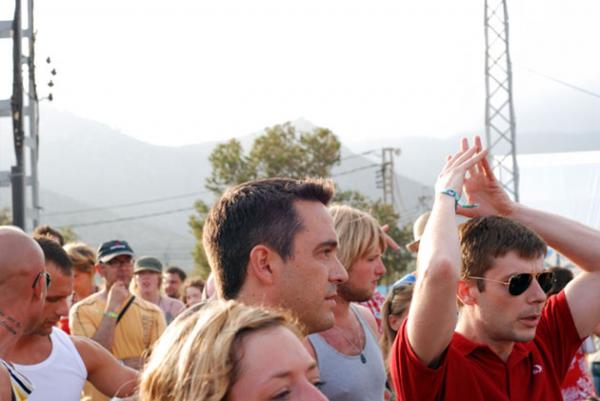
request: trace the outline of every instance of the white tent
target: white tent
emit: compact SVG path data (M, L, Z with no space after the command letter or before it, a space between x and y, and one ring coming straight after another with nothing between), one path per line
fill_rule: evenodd
M586 152L553 153L541 154L529 154L517 156L520 175L520 202L528 206L564 216L595 228L600 229L600 151L590 151ZM546 259L549 264L555 264L564 265L566 261L551 251ZM555 228L560 231L560 226Z
M596 228L600 228L600 151L591 151L587 152L581 152L517 155L520 174L520 202L526 205L567 217Z

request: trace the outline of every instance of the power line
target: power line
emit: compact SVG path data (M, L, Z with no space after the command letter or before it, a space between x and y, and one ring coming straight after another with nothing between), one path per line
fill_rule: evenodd
M344 175L350 174L354 172L360 171L376 167L380 167L380 164L376 163L374 163L372 164L356 168L346 171L331 175L331 177L338 177Z
M193 207L186 207L188 208L183 208L164 211L133 216L129 216L120 218L104 220L94 221L95 222L78 223L70 225L66 225L57 227L58 228L71 227L71 228L91 226L115 223L119 222L136 220L159 216L173 214L182 212L186 211L190 211L196 209Z
M580 87L569 83L560 79L552 77L542 73L536 71L529 68L526 68L528 71L534 74L545 78L552 81L568 87L572 89L586 94L595 97L600 98L600 94L591 91Z
M340 159L340 161L348 160L351 159L363 156L374 153L378 151L377 149L373 149L366 151L356 154L351 155ZM374 155L378 156L380 155L376 154Z
M90 208L67 211L61 211L48 213L44 213L45 217L51 216L64 215L69 215L111 209L135 206L146 204L157 203L177 199L187 198L189 197L196 196L208 193L210 191L203 191L197 192L183 194L160 198L139 201L127 203L102 206Z

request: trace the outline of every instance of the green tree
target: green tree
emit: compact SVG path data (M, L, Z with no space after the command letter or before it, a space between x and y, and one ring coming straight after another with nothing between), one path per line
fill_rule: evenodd
M206 279L210 271L210 269L204 249L202 245L202 234L206 213L208 212L209 208L207 204L201 200L197 200L194 205L197 214L190 216L188 223L197 242L192 252L195 265L193 275L202 277Z
M311 132L298 132L290 122L265 129L265 133L255 139L249 152L245 153L239 140L233 139L216 147L209 157L212 169L205 183L206 188L218 196L228 187L254 179L279 176L295 178L316 177L327 177L331 175L332 168L339 163L341 144L333 132L324 128L316 128ZM388 224L390 228L389 235L401 245L410 241L410 228L398 228L397 223L399 216L392 207L379 201L373 202L357 191L337 191L334 202L347 204L370 213L383 225ZM204 277L210 271L202 244L202 232L204 225L204 220L209 208L203 201L196 201L195 212L189 219L189 224L196 239L196 244L193 252L196 273ZM412 255L403 248L398 251L388 251L384 256L387 272L384 280L390 282L411 268Z
M12 218L10 212L8 208L4 208L0 209L0 225L8 225L12 224Z
M227 187L254 179L281 176L295 178L303 178L308 176L319 177L328 177L333 166L339 163L341 144L332 131L324 128L317 128L310 132L298 132L290 122L265 129L265 133L256 138L248 154L245 154L241 144L238 140L233 139L223 144L218 145L209 157L212 169L211 174L206 181L206 188L218 195Z
M59 233L60 232L64 239L65 243L74 242L78 239L78 235L77 234L72 227L68 226L66 226L58 228Z

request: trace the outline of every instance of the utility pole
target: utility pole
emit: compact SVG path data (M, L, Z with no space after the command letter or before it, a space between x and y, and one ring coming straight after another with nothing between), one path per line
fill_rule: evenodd
M0 39L13 38L13 91L11 99L0 100L0 117L11 117L13 125L13 140L15 152L15 165L11 167L10 172L0 172L0 187L10 185L12 189L12 208L13 224L27 230L27 218L30 217L33 227L39 223L39 187L37 163L38 159L38 102L35 79L34 49L35 41L33 26L33 0L27 0L27 29L22 28L22 5L21 0L15 0L15 9L13 21L0 21ZM23 68L24 63L28 68L28 92L24 93ZM30 208L27 207L26 186L31 186L31 194L32 203ZM28 56L23 55L23 39L28 41ZM29 159L24 149L29 148ZM28 177L27 158L30 163ZM24 123L27 116L27 125Z
M485 14L484 18L486 51L485 58L486 93L485 123L487 144L492 160L492 167L503 188L512 196L515 201L519 201L519 176L516 155L516 135L512 88L512 71L509 47L509 33L508 14L506 0L485 0Z
M377 186L383 190L383 202L392 206L395 211L396 207L395 199L394 192L395 194L394 181L394 156L400 154L400 148L382 148L381 158L382 158L381 168L377 173Z

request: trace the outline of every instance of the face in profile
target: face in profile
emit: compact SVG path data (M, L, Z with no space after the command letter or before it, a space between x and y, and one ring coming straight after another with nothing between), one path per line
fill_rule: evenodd
M72 276L63 274L55 264L50 261L46 263L47 269L51 276L52 283L48 290L43 311L43 315L39 325L36 330L36 334L45 336L51 334L52 330L62 316L68 316L69 310L69 298L73 291L73 280Z
M317 365L295 334L285 327L279 326L256 331L243 338L239 352L241 359L239 363L239 372L243 372L230 389L226 401L270 401L274 400L305 401L320 401L328 399L318 390L320 380Z
M334 229L332 218L327 208L319 202L305 201L298 201L294 205L299 218L302 223L302 227L295 236L293 242L293 252L282 268L281 280L277 284L281 290L282 306L292 311L306 327L309 333L319 332L331 328L334 322L333 309L337 292L337 285L345 282L348 278L348 274L337 258L337 235Z

